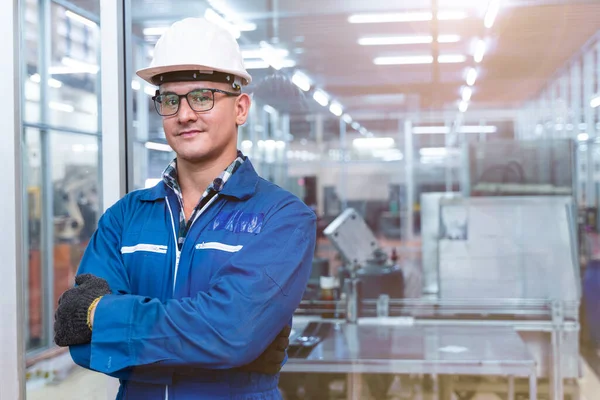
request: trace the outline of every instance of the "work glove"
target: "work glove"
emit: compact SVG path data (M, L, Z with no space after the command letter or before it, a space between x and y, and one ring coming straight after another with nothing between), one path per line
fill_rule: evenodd
M92 336L92 332L88 324L88 309L95 299L111 293L109 286L106 280L95 276L91 274L83 274L76 277L76 286L64 292L61 296L58 302L58 307L55 314L54 335L55 343L59 346L67 346L90 343Z
M291 332L291 329L287 324L274 340L262 354L255 360L249 364L240 367L240 370L247 372L253 372L271 375L276 375L281 369L282 363L285 358L286 350L289 345L289 336Z

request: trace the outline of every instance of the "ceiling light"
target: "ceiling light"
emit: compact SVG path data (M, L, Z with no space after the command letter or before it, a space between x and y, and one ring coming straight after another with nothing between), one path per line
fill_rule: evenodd
M69 57L63 57L61 61L64 66L54 66L49 68L48 71L50 75L65 74L73 74L80 73L97 74L99 70L99 66L97 65L84 62L73 59Z
M464 125L457 130L461 133L496 133L498 130L496 126L488 125ZM413 128L413 134L447 134L451 131L449 127L445 126L418 126Z
M162 34L169 28L168 27L161 27L152 27L144 28L143 31L144 36L162 36Z
M450 54L448 55L442 55L438 56L438 62L441 63L462 63L466 61L467 57L463 55L457 54L454 55Z
M144 92L149 96L155 96L156 94L156 88L152 86L148 85L145 85L144 88Z
M423 156L428 157L445 156L448 154L448 150L445 148L421 148L419 151L420 155Z
M585 141L589 140L589 135L586 133L580 133L577 137L578 141Z
M242 57L245 59L258 59L262 58L263 52L262 48L258 48L256 49L250 49L242 50ZM276 48L272 48L272 53L276 56L281 58L285 58L289 55L289 51L286 49Z
M484 55L485 55L486 47L485 41L480 39L477 43L475 52L474 56L474 60L476 63L480 63L483 59Z
M71 105L63 103L55 102L50 101L52 102L49 102L49 108L58 111L68 112L71 113L74 111L74 107Z
M292 82L303 91L309 91L311 86L311 82L309 78L306 75L299 71L297 71L293 74L292 78Z
M263 108L264 111L272 115L276 115L277 114L277 110L271 106L269 105L264 105Z
M357 138L353 140L353 146L357 148L366 149L376 149L389 148L394 146L395 142L393 138L389 137L380 137L376 138Z
M53 78L49 78L48 80L48 84L50 87L57 88L61 88L62 86L62 82L58 80Z
M172 151L172 149L168 144L153 142L151 142L150 141L145 143L145 147L146 149L159 151L170 152Z
M400 65L423 64L429 64L433 63L433 56L406 56L402 57L379 57L374 59L374 64L379 65Z
M396 45L419 44L427 44L432 43L433 39L432 36L390 36L386 37L367 37L358 39L358 44L363 46L382 45Z
M500 1L498 0L491 0L488 7L484 20L484 26L489 29L492 28L498 13L500 5Z
M360 14L352 15L347 19L351 23L378 23L401 22L407 22L428 21L432 20L432 13L428 12L416 12L412 13L393 13L371 14Z
M590 101L590 105L593 109L594 108L600 107L600 95L599 95L595 97Z
M136 80L133 80L131 83L131 88L134 90L140 90L141 86L140 82Z
M468 110L469 104L467 101L461 101L459 105L459 110L461 113L465 113Z
M468 16L467 12L463 11L441 11L437 13L437 19L440 20L457 20L466 19Z
M352 121L352 117L348 114L344 114L342 117L342 120L347 124L351 124L353 120Z
M332 102L329 109L331 113L339 117L340 115L341 117L343 113L343 109L342 107L339 103L335 102Z
M39 74L36 73L36 74L31 75L30 78L31 81L36 83L40 83L41 82L41 78Z
M216 24L220 26L230 32L234 37L234 38L239 39L241 36L240 30L232 24L227 21L220 15L216 11L211 8L207 8L204 14L204 16L207 20Z
M352 123L351 126L353 129L358 131L360 128L361 127L359 123L355 121L355 122Z
M244 65L246 69L265 69L270 67L269 63L268 63L263 60L251 60L249 61L244 61ZM292 68L296 66L296 62L292 60L287 59L283 59L285 60L282 60L282 68Z
M462 98L464 102L466 102L470 101L472 94L472 88L467 86L468 87L463 87L462 92Z
M440 43L455 43L460 41L461 39L462 38L458 35L439 35L437 39L437 42Z
M360 127L359 132L363 135L367 135L368 131L365 127Z
M316 90L313 95L314 100L319 104L324 107L328 106L329 100L329 99L328 95L324 92L320 90Z
M234 26L241 32L255 31L257 29L257 25L255 23L243 22L241 23L236 23Z
M474 68L470 68L467 74L467 76L466 81L469 86L473 86L475 84L477 77L478 74L476 69Z
M92 28L96 28L97 24L94 22L84 17L69 10L65 11L65 16L74 21L76 21L84 25Z
M284 59L280 55L280 49L275 48L265 41L260 41L260 57L272 67L276 70L281 70L284 66Z

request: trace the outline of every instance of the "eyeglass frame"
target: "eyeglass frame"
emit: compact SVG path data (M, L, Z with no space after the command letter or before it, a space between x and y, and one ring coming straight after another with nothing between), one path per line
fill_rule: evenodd
M176 93L172 92L161 93L157 90L157 94L152 97L155 107L155 109L159 115L163 117L167 117L176 115L179 111L182 103L182 98L185 98L188 105L192 111L202 113L211 111L214 107L215 103L215 93L220 93L224 94L229 97L236 97L241 95L241 92L236 93L213 88L196 88L185 94L180 95ZM188 98L190 94L198 91L211 92L212 94L212 104L210 108L205 110L198 111L193 108ZM178 104L177 109L174 113L170 114L162 114L159 110L159 103L155 100L160 96L164 95L173 95L178 96Z

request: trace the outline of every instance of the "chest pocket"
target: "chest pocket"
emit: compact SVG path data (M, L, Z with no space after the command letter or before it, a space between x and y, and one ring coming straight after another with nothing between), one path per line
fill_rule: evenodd
M165 283L171 281L172 269L174 263L173 248L173 239L169 237L167 232L162 231L146 231L148 230L125 235L120 252L129 276L132 290L135 294L162 298L164 293Z

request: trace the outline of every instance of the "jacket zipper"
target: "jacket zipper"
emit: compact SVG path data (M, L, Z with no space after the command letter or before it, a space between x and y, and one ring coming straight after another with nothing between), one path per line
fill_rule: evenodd
M167 195L165 198L171 219L175 248L176 254L173 287L173 295L174 295L176 284L178 269L181 256L181 252L178 245L178 237L175 226L175 221L171 206ZM193 225L196 221L205 211L217 198L220 195L217 193L207 202L197 214L192 222L190 226L190 230ZM169 386L166 384L165 391L165 400L169 399L168 390ZM185 238L184 243L185 245ZM183 249L183 243L182 246Z

